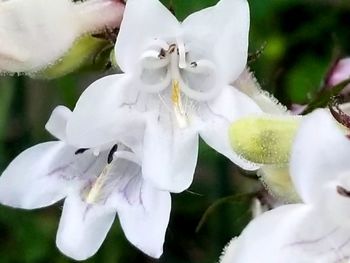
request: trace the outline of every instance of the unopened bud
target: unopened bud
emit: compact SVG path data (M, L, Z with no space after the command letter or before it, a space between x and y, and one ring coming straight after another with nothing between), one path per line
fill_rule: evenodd
M89 36L84 36L76 41L71 49L61 58L54 64L52 66L48 67L41 71L29 74L32 78L45 79L52 79L61 77L70 73L76 70L82 66L82 65L91 64L94 62L94 58L106 45L106 41Z
M290 176L289 169L289 165L283 166L269 165L265 165L258 171L258 175L266 187L269 191L277 200L282 201L288 203L295 203L300 201L300 198L296 191Z
M116 0L89 0L74 3L70 0L18 0L16 1L0 1L0 72L8 72L12 73L19 72L30 73L37 72L54 64L63 57L77 39L83 35L92 32L103 30L107 27L117 27L120 23L124 9L124 4Z
M229 130L229 136L233 150L244 158L252 162L260 164L284 164L288 163L290 155L293 140L299 125L300 117L285 116L287 117L249 117L240 119L232 124Z

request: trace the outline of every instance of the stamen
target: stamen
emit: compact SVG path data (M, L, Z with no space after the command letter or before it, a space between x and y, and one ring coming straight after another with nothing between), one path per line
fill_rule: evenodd
M118 150L118 146L116 143L111 149L108 155L107 162L109 165L113 160L115 152Z
M337 186L337 190L338 194L344 197L349 198L350 198L350 191L341 186Z
M170 58L166 56L162 57L160 57L160 55L159 51L155 50L148 50L141 55L140 62L143 68L152 70L155 69L159 69L167 66L170 62Z
M187 67L186 58L186 51L184 41L180 38L177 39L177 40L179 56L179 68L183 69Z
M81 148L75 151L75 155L77 155L82 154L88 150L90 149L88 148Z
M168 51L167 52L168 54L172 54L177 48L176 44L171 44L169 47Z

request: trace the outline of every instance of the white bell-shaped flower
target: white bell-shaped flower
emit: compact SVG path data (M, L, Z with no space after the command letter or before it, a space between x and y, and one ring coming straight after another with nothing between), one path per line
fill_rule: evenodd
M143 144L143 175L160 188L176 192L180 192L188 188L192 181L198 155L198 133L205 142L237 164L248 170L255 170L257 166L245 160L232 151L229 140L228 129L230 122L242 116L261 112L260 108L247 96L230 85L244 69L247 59L249 20L249 8L246 0L221 0L214 6L195 13L180 22L157 0L128 0L115 49L117 63L125 73L106 77L95 82L83 93L74 110L72 120L67 127L68 138L72 143L86 147L94 147L112 141L122 129L132 129L132 122L138 118L148 119Z

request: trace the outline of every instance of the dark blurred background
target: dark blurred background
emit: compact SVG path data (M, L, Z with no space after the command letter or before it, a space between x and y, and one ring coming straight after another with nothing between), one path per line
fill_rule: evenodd
M321 85L325 75L334 60L350 53L350 2L346 0L250 0L251 18L250 52L262 54L249 64L255 73L263 88L271 92L286 105L307 103L314 97ZM226 197L254 191L259 187L259 183L250 175L244 174L227 160L202 143L194 182L189 190L181 194L173 195L173 207L162 258L158 262L175 263L212 263L217 261L223 247L232 237L239 234L251 217L249 198L229 198L224 202L219 201ZM21 76L12 77L0 76L0 170L3 170L12 159L23 150L37 143L52 139L44 129L45 122L56 105L63 104L73 108L76 101L83 88L106 72L102 70L89 71L85 70L54 80L34 80ZM35 211L24 211L0 206L0 263L64 263L73 261L60 254L55 245L55 236L61 211L62 204ZM130 262L157 262L146 257L127 242L117 220L97 255L86 262L121 263ZM215 4L217 0L163 0L171 8L180 20L196 10ZM208 215L201 228L195 232L201 218L210 205L220 202Z

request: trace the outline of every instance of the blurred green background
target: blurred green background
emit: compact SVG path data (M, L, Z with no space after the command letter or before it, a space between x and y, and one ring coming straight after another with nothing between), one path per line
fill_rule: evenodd
M315 96L333 60L340 56L344 56L350 52L350 2L346 0L250 0L251 20L250 53L261 51L261 55L250 64L263 88L271 92L286 105L307 103ZM202 228L197 233L195 230L203 214L210 205L222 198L256 190L259 184L256 180L250 179L224 158L205 145L201 143L200 157L194 182L189 191L173 196L173 207L162 258L158 262L175 263L212 263L217 261L223 247L233 236L238 235L251 216L248 200L230 200L218 206L207 218ZM73 108L76 101L83 88L100 76L109 73L102 70L83 71L55 80L34 80L21 76L12 77L0 76L0 170L3 170L12 159L23 150L37 143L52 139L44 129L44 125L54 107L60 103ZM0 263L63 263L72 261L59 253L55 245L55 235L60 215L62 204L58 204L49 208L33 211L23 211L0 206ZM142 254L128 243L116 221L105 242L97 254L86 262L120 263L131 262L157 262ZM192 12L216 3L216 0L163 0L181 20Z

